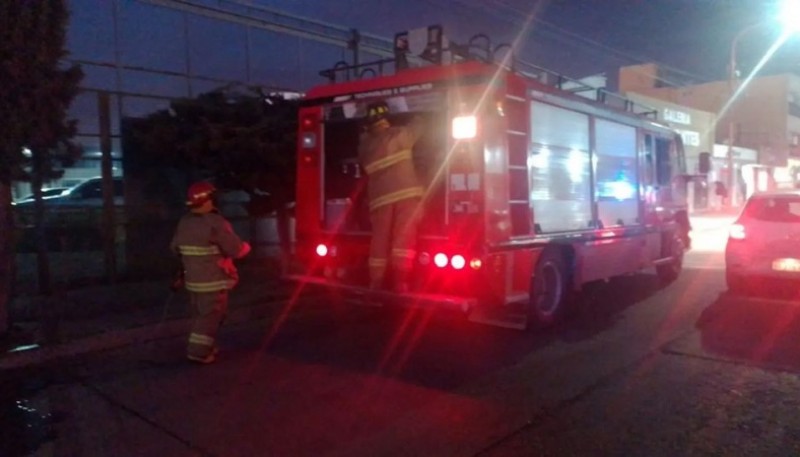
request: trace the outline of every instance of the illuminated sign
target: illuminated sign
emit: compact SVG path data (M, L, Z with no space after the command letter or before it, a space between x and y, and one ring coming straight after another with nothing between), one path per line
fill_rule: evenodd
M688 113L680 111L667 108L664 108L663 113L664 120L681 124L691 124L691 115Z
M691 146L700 146L700 137L699 132L688 130L676 130L681 135L684 145Z

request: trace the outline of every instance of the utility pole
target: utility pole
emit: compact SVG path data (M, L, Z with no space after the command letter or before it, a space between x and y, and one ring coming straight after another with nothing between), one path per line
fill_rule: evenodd
M115 244L116 234L115 214L113 173L110 111L110 97L108 92L98 92L98 107L100 134L102 190L103 198L102 223L103 231L103 243L105 270L111 284L116 284L116 248Z
M348 49L352 50L353 64L354 68L358 66L360 62L359 57L359 51L361 36L357 29L351 29L351 37L348 41Z
M736 195L734 183L735 183L735 172L733 156L733 145L735 134L734 116L736 100L734 100L737 91L738 81L736 57L736 48L739 38L748 30L752 29L752 26L741 31L734 39L732 43L729 64L729 78L730 108L727 114L728 118L728 132L727 163L728 173L726 186L729 197L727 200L727 206L733 206L734 198Z

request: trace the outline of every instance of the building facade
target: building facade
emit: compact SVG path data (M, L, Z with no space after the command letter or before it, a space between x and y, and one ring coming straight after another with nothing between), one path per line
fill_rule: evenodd
M80 65L85 75L81 83L81 91L70 106L69 117L78 121L78 131L75 141L82 146L83 155L73 166L66 169L63 179L46 184L50 187L70 186L100 175L101 142L100 135L101 116L97 94L104 91L110 95L109 123L114 174L123 175L121 125L124 118L143 117L160 110L168 109L172 100L183 97L191 97L216 89L233 86L259 87L269 91L300 92L325 80L317 72L351 56L347 41L353 32L349 29L284 13L263 4L233 0L66 0L70 15L67 33L67 63ZM367 60L376 58L377 39L364 34L361 58ZM29 183L17 182L12 187L15 199L31 193ZM391 41L378 43L388 47Z
M760 164L772 167L788 167L790 158L800 160L800 75L785 74L752 78L746 86L739 87L738 82L732 85L727 80L680 87L671 87L664 83L664 76L655 64L646 64L621 68L619 76L619 90L623 92L633 92L720 115L715 130L716 143L728 144L732 136L732 145L757 150ZM732 101L732 94L739 93Z
M739 82L719 81L702 84L675 86L670 77L655 64L644 64L620 68L619 79L620 92L636 93L717 114L716 124L713 128L715 143L712 153L712 172L709 178L719 180L731 188L732 203L737 204L745 197L755 191L777 188L795 188L800 182L800 76L792 73L758 77L752 79L745 84Z

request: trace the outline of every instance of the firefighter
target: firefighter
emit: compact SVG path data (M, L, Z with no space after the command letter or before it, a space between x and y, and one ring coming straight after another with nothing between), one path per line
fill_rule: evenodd
M184 273L184 286L189 293L191 303L195 316L187 347L187 358L192 361L206 364L214 362L218 351L216 343L217 333L227 312L229 291L238 283L238 273L232 261L247 255L251 249L249 243L241 240L234 232L229 222L217 212L214 199L215 187L207 182L197 182L189 187L186 203L190 210L179 222L170 245L171 250L180 255Z
M368 177L367 191L372 229L369 263L370 288L384 287L387 268L391 266L394 290L403 294L409 290L409 276L416 254L415 248L420 205L424 190L418 179L412 158L412 148L423 132L423 119L416 116L407 126L392 126L388 118L389 109L387 104L383 101L368 104L364 131L359 142L359 159Z

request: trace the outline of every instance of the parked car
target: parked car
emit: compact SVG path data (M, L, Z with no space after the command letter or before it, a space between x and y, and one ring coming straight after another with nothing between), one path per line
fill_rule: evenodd
M94 177L81 182L72 187L64 189L60 194L45 198L45 207L58 206L95 207L102 207L103 203L102 184L102 177ZM123 182L122 177L113 177L114 197L114 202L117 206L123 204ZM34 203L33 197L15 203L17 207L32 207Z
M70 189L69 187L53 187L51 188L45 188L41 189L42 197L43 199L47 199L60 196ZM27 196L19 199L11 203L14 205L25 202L34 200L34 196L35 195L31 194Z
M45 224L50 226L69 225L95 225L94 219L99 219L99 212L103 208L102 177L95 177L83 181L68 189L58 196L46 197L43 201L45 208ZM25 227L33 225L33 216L35 200L31 199L14 203L16 222L17 227ZM123 177L113 177L114 205L120 207L124 204L123 193Z
M800 284L800 190L755 194L748 199L735 223L730 228L725 254L726 268L726 278L728 289L734 292L743 292L755 285L762 285L768 281L787 282L794 288Z

